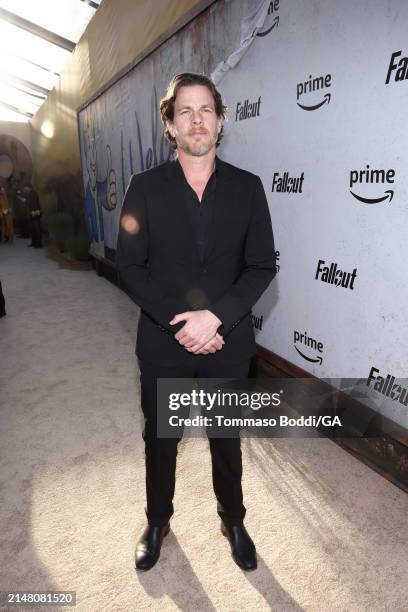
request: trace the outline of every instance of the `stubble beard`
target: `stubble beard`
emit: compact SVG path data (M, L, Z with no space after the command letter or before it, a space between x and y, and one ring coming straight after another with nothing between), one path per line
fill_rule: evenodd
M182 150L189 155L198 157L206 155L212 148L216 144L218 136L217 130L212 136L209 132L205 137L205 140L194 141L188 140L188 137L184 138L176 131L174 137L177 144L177 148Z

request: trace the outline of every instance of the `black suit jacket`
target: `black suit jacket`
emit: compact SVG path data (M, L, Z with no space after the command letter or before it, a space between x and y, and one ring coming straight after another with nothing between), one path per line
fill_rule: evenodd
M190 354L174 339L174 335L185 323L180 323L175 326L168 324L175 314L198 309L209 309L222 321L225 346L211 356L225 364L239 363L255 353L255 342L250 310L275 276L275 253L270 213L261 180L258 176L217 159L217 182L214 212L207 237L203 263L200 259L188 210L181 177L177 172L176 161L171 161L131 177L123 202L117 246L116 261L122 284L130 297L141 309L135 353L142 359L163 365L179 364Z

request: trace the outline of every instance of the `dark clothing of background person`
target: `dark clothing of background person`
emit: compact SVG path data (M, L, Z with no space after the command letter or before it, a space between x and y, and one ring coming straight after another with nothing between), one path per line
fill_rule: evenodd
M31 238L30 221L30 216L26 204L26 198L22 195L21 191L18 187L14 186L11 191L12 195L15 215L15 222L16 232L20 238Z
M4 295L2 291L2 285L0 280L0 318L5 316L6 315L5 304L5 300Z
M200 218L198 199L193 195L178 161L170 161L137 175L132 176L124 198L117 245L117 264L123 286L136 304L141 308L136 349L141 371L142 408L145 418L144 432L146 463L147 518L150 525L161 526L166 524L173 512L172 502L178 440L158 438L156 428L156 382L159 377L190 378L247 377L250 359L255 352L255 342L250 310L275 276L275 253L270 213L261 180L258 176L227 163L215 157L216 171L210 178L204 191L201 206L209 216L203 223ZM213 484L218 503L217 510L225 524L242 524L245 513L241 485L242 463L239 438L210 440L213 474ZM177 313L204 309L212 311L222 323L220 332L226 341L221 351L206 355L193 355L178 343L174 336L184 323L173 326L169 323Z
M31 189L27 197L26 205L30 215L30 224L32 244L30 246L37 248L42 248L41 217L41 208L39 198L37 192L33 189Z

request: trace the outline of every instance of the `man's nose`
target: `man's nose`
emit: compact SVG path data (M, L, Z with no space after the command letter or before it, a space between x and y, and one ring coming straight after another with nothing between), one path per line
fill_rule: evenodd
M200 112L201 111L193 111L193 114L192 119L194 124L200 124L202 121L202 116Z

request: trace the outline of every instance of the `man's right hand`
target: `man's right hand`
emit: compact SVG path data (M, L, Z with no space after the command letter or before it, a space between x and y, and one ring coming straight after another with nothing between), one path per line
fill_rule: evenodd
M217 351L222 349L225 342L223 338L220 334L216 333L214 337L208 342L202 348L192 354L207 354L214 353ZM192 352L191 350L188 352ZM190 349L185 349L188 350Z

